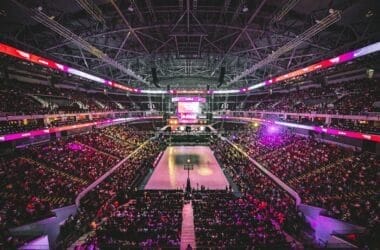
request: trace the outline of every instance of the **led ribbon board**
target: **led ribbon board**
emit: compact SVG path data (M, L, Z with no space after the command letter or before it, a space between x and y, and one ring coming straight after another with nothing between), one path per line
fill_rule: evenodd
M9 134L4 135L0 135L0 142L11 141L25 138L36 137L40 136L54 133L64 131L82 128L100 125L111 125L117 123L132 121L138 120L153 119L162 119L162 116L152 116L150 117L142 117L122 118L110 119L106 120L86 123L76 125L72 125L56 127L52 128L36 130L25 132Z
M242 93L273 84L305 74L318 70L327 68L376 52L380 50L380 42L378 42L359 49L345 53L340 55L303 68L267 80L260 83L245 87L240 89L218 90L172 90L168 91L164 90L145 90L126 86L122 84L107 80L85 72L81 71L34 54L29 53L2 43L0 43L0 53L6 54L17 58L31 62L57 70L75 75L86 79L129 92L153 94L225 94Z
M360 57L373 53L380 51L380 42L375 43L356 50L342 54L336 57L325 60L314 64L301 69L296 70L280 76L269 79L265 81L248 87L240 90L243 92L255 89L284 81L301 75L310 73L321 69L325 69L342 63L347 62Z
M297 128L314 131L320 133L324 133L332 135L344 136L345 137L363 140L367 140L376 142L380 142L380 135L363 133L359 132L343 130L341 130L333 128L327 128L320 126L313 126L286 122L269 120L257 118L237 117L223 116L219 116L221 117L215 117L213 118L217 118L229 120L240 120L249 122L254 121L267 124L274 124L287 127L293 128Z

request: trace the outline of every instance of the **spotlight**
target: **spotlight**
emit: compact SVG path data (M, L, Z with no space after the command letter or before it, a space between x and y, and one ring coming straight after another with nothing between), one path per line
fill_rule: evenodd
M185 127L184 126L180 126L180 130L183 131L185 130Z
M242 10L243 13L249 12L247 11L249 10L247 6L244 6Z
M271 134L275 134L279 132L279 127L278 127L274 125L270 125L267 130L268 133Z
M128 8L128 11L133 12L134 10L132 5L131 4Z
M254 122L253 126L256 127L258 127L260 125L256 122Z

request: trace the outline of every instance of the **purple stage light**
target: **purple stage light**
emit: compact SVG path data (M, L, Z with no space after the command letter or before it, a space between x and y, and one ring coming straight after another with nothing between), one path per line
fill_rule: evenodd
M81 151L83 150L83 146L77 143L70 143L69 142L68 147L71 151Z
M279 131L280 130L278 126L273 125L269 125L267 129L267 132L270 134L277 134Z

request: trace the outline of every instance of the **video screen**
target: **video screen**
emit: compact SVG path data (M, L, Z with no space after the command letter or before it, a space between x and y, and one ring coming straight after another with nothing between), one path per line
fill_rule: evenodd
M179 113L193 114L197 114L201 112L200 107L200 103L198 102L178 102L178 106L177 111Z
M177 107L176 114L178 118L180 123L185 124L193 124L198 122L199 115L201 115L203 106L206 101L206 99L202 97L173 97L172 100L175 103L177 103Z

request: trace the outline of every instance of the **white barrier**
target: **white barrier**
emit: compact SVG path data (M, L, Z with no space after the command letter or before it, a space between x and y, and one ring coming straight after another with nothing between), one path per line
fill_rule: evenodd
M297 192L290 187L269 171L256 161L252 158L244 151L241 149L235 144L226 138L219 135L219 137L223 140L227 142L237 150L245 156L260 170L266 175L270 178L278 185L288 193L295 199L297 207L301 204L301 199Z
M75 202L76 205L79 209L80 204L80 200L89 192L93 189L105 179L109 176L114 172L134 155L150 141L154 138L154 137L149 139L142 144L125 158L119 162L113 167L104 174L99 178L96 180L85 189L76 197Z

